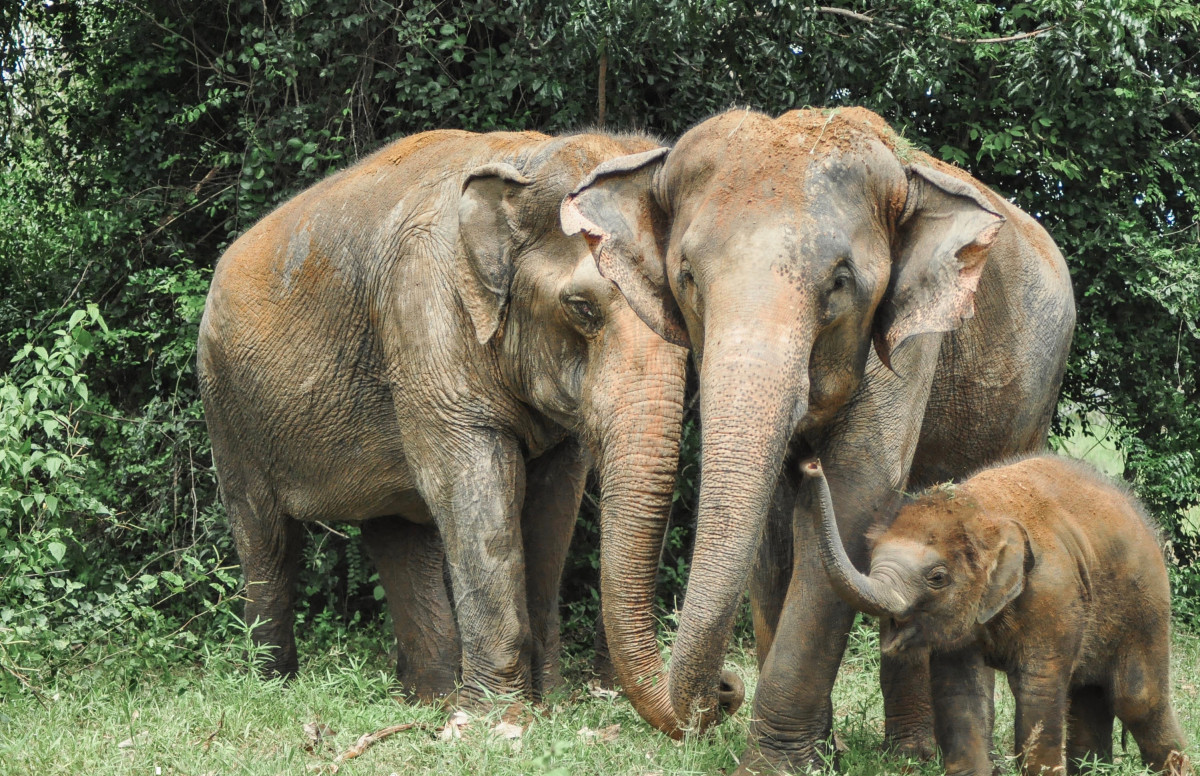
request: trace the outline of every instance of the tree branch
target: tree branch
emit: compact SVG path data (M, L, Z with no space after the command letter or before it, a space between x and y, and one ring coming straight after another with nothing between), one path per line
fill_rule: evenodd
M1052 25L1029 32L1009 36L989 38L967 39L959 38L938 33L928 33L889 21L877 19L852 10L833 7L819 6L813 9L817 13L840 16L871 24L878 24L900 31L930 35L952 42L962 44L996 44L1013 42L1033 38L1055 29L1058 25Z

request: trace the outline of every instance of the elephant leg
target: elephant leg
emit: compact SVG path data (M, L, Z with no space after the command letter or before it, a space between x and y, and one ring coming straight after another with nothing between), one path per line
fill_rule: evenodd
M1065 722L1067 710L1067 691L1070 675L1070 660L1030 659L1009 676L1015 700L1014 744L1024 774L1056 774L1064 771Z
M422 461L417 481L423 485L422 494L438 525L449 567L462 652L462 685L458 702L467 707L484 705L488 696L528 695L532 689L530 665L532 642L527 606L523 544L520 525L520 510L524 495L525 467L518 444L511 438L483 431L468 435L460 430L424 447L426 455L412 459Z
M614 667L612 663L606 632L603 623L603 601L601 600L594 627L593 648L593 671L600 687L604 689L617 689L618 683Z
M405 694L430 703L453 693L460 665L458 635L443 575L444 546L435 526L412 523L400 517L386 517L365 521L362 525L363 540L375 564L388 604L398 648L397 675Z
M1104 688L1097 686L1074 687L1069 693L1067 729L1067 764L1068 774L1076 774L1081 772L1082 761L1112 762L1114 710Z
M1173 775L1192 772L1187 758L1183 753L1186 744L1184 735L1171 701L1168 663L1165 646L1167 638L1164 632L1158 640L1164 648L1136 652L1125 657L1113 681L1112 695L1114 711L1138 744L1144 765L1152 770Z
M810 548L797 547L795 567L779 621L777 635L764 661L754 700L749 746L742 758L738 774L785 772L804 772L808 767L822 768L833 753L829 744L832 732L832 688L856 613L839 599L829 586L819 559Z
M540 701L544 694L561 685L561 650L559 596L562 573L583 494L589 463L586 453L576 441L568 439L527 465L525 497L521 521L525 559L525 576L532 644L531 662L533 697Z
M994 672L985 666L981 654L975 649L960 652L934 655L929 659L936 735L948 776L990 776L993 770L990 758L994 704Z
M933 702L931 695L929 656L925 653L909 656L882 654L879 680L884 701L885 721L885 746L895 754L920 760L931 760L936 754L934 727ZM890 626L886 621L880 621L880 638L882 643Z
M739 773L820 766L827 755L832 722L831 692L855 613L833 592L818 554L815 523L816 505L808 488L799 489L793 516L793 571L774 642L763 666L754 703L754 717L747 756ZM905 483L920 430L922 412L937 361L939 338L920 334L898 351L893 363L897 371L886 370L872 355L864 383L822 438L814 440L813 448L820 456L832 496L839 527L851 559L861 564L866 556L865 532L875 522L892 516ZM798 476L792 462L787 476Z
M791 578L793 563L792 510L794 506L797 485L794 467L785 466L776 487L751 579L750 598L754 629L758 667L761 672L775 638Z
M298 671L298 660L294 632L294 611L297 571L304 540L303 527L299 522L283 514L272 499L257 500L240 496L226 497L225 502L236 548L247 584L245 612L245 621L252 629L252 640L256 646L268 648L266 658L261 667L265 677L294 677Z

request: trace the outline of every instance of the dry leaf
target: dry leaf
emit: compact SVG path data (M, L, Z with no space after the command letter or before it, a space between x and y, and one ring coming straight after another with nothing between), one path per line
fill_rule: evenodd
M303 731L308 741L303 747L305 751L315 754L319 749L323 748L325 738L334 736L335 732L330 726L324 723L316 722L311 722L303 724Z
M620 695L618 691L602 687L599 682L593 681L588 683L588 692L591 697L609 699L614 699Z
M470 715L463 711L459 710L451 714L446 723L439 733L439 740L446 741L461 738L461 730L469 725L470 721Z
M120 749L128 749L146 743L149 738L149 731L141 731L134 736L118 743L117 746Z
M598 730L592 729L585 726L580 728L576 735L586 740L596 739L605 743L611 743L617 739L622 726L618 723L604 727Z
M521 726L508 722L501 721L494 726L491 730L491 734L502 737L506 739L519 739L522 735L525 729Z

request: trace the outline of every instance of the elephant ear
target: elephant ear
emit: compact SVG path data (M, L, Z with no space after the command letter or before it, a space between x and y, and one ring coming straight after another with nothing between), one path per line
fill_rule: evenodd
M504 163L490 163L472 170L464 179L458 208L459 232L466 259L466 276L460 279L460 294L471 318L479 342L484 345L492 338L500 326L506 310L513 270L513 249L516 226L516 211L513 196L516 190L531 183L514 166Z
M1010 518L1000 518L999 523L999 550L991 566L987 571L987 581L977 617L978 624L987 623L1024 590L1026 575L1036 566L1036 559L1028 533L1022 524Z
M906 204L898 223L897 241L893 253L893 268L887 294L877 313L874 341L880 360L890 368L892 352L906 339L920 333L952 331L973 315L973 298L991 246L1005 220L974 186L940 171L924 166L909 165L905 167L908 180Z
M615 283L634 311L652 330L671 343L687 347L690 343L683 319L672 295L666 274L665 261L668 216L655 198L654 183L669 148L660 148L609 160L599 166L563 201L560 214L562 227L567 235L582 233L588 243L601 275Z

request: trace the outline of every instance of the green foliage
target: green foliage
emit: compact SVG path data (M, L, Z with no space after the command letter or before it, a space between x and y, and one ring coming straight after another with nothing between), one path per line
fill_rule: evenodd
M119 645L153 662L153 650L169 647L195 647L196 636L173 626L177 618L163 614L164 605L199 585L205 585L204 603L215 589L219 599L236 586L228 569L207 569L196 554L185 554L176 569L151 569L152 561L129 575L97 561L97 534L116 517L95 495L102 472L91 438L96 405L82 367L97 345L88 326L99 327L106 337L110 333L95 304L74 312L45 345L34 339L17 349L10 371L0 378L0 603L0 689L32 688L31 677L46 673L68 658L97 659Z
M964 166L1045 223L1068 258L1079 304L1079 326L1064 388L1065 405L1087 435L1090 419L1100 419L1125 455L1125 474L1163 523L1180 565L1173 571L1185 613L1200 609L1196 510L1200 504L1200 232L1197 215L1200 103L1200 9L1185 0L1035 0L1013 4L849 0L839 5L858 17L791 0L682 0L663 4L528 0L513 3L358 0L221 0L200 4L169 0L71 1L0 6L0 173L0 288L0 363L18 356L5 379L21 399L4 398L0 501L10 585L23 584L22 600L57 626L77 615L56 597L94 606L73 632L112 633L80 644L119 638L133 650L193 620L182 632L219 639L238 626L228 612L231 552L194 379L193 347L211 267L230 240L291 194L399 135L435 128L572 130L597 121L600 66L605 66L605 126L675 136L714 111L743 104L774 113L801 106L865 105L888 118L907 144ZM379 617L374 580L354 532L335 525L345 538L316 526L304 560L302 628L332 637L345 622ZM659 593L666 609L683 594L697 471L696 429L689 427ZM567 582L573 625L590 621L595 591L594 514L585 508ZM47 666L72 654L72 635L66 651L20 646ZM111 331L89 343L74 332L94 330L101 312ZM68 314L93 299L98 313ZM38 392L25 407L30 379Z

